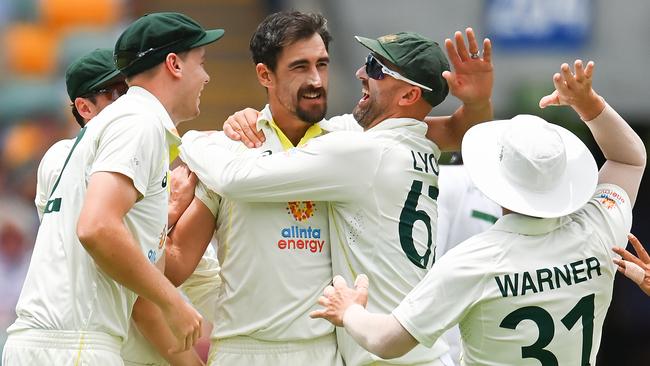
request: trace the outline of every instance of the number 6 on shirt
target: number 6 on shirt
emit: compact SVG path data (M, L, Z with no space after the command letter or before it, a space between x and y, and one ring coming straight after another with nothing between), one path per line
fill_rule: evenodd
M431 219L427 212L422 210L417 210L418 199L422 194L423 182L414 179L400 215L399 230L399 237L401 246L407 256L412 263L421 268L426 269L431 255L431 248L433 240L432 235ZM414 244L413 233L414 226L417 221L422 221L425 225L427 229L427 249L423 256L418 253ZM433 200L437 199L439 192L438 188L434 186L428 186L428 196ZM435 252L430 263L435 263Z

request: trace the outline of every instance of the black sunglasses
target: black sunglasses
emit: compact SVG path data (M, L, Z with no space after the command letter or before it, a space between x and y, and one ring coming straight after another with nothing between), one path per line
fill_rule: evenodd
M371 78L375 80L382 80L387 75L399 80L401 80L415 86L417 86L428 91L432 91L432 88L426 86L416 82L403 76L397 72L389 69L384 65L371 53L366 57L365 68L366 74Z

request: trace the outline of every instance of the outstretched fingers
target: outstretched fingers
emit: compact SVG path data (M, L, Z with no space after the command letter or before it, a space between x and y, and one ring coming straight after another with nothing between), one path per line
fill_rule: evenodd
M492 47L491 42L489 38L485 38L483 41L483 61L490 63L492 62L491 57L492 59Z
M645 249L641 243L636 236L630 233L629 235L628 233L628 239L629 241L632 245L639 258L642 262L646 264L650 264L650 257Z
M461 32L457 30L454 34L455 43L456 51L458 55L462 61L467 61L470 59L470 55L468 50L465 44L465 41Z
M470 27L469 27L465 29L466 36L469 49L470 58L474 55L478 55L479 53L478 43L474 32L472 28Z

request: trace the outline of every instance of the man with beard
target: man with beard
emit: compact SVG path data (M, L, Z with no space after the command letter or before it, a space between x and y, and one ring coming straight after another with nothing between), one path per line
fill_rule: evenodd
M325 307L311 315L325 318L342 327L365 348L386 358L399 356L419 344L431 345L448 327L458 323L462 331L463 350L462 365L595 365L606 314L612 299L614 278L617 270L626 272L627 264L611 251L612 247L625 244L632 222L632 212L646 164L646 150L642 140L620 115L592 88L594 63L575 60L573 72L566 62L552 78L555 90L540 100L539 106L569 105L589 129L606 160L599 170L587 146L571 132L533 115L519 115L509 120L492 121L474 127L468 131L462 143L464 163L470 177L478 189L503 208L504 215L488 230L465 241L443 256L433 267L422 282L393 310L381 313L363 309L369 286L368 279L361 274L353 289L347 288L346 281L337 275L318 302ZM646 276L638 261L638 268L626 273L641 282ZM621 251L615 250L631 263L636 259ZM632 240L634 247L641 249L639 243Z
M171 232L167 253L166 274L178 286L191 275L214 234L218 243L217 254L221 269L222 286L213 290L217 299L215 309L210 360L211 365L342 365L332 326L328 322L310 320L308 315L323 288L330 282L332 274L326 203L312 201L298 202L255 203L218 196L199 183L195 198ZM275 155L296 146L302 146L310 139L323 133L320 123L326 113L326 91L328 83L328 48L331 38L322 15L284 12L270 15L258 27L251 39L250 47L259 82L267 89L268 103L256 122L269 138L259 148L251 150L219 133L210 135L233 154L248 156Z
M369 273L381 285L370 303L377 309L392 309L424 276L434 261L438 159L441 149L457 149L463 133L472 123L491 117L490 96L492 77L490 41L484 41L485 57L480 59L476 40L472 31L467 29L471 58L460 32L456 32L456 48L450 39L445 42L456 70L452 75L446 58L436 43L414 33L397 33L374 40L362 38L357 39L372 51L356 75L362 82L363 96L354 111L354 119L349 115L327 121L329 125L348 126L356 119L366 132L336 132L314 139L305 146L279 154L262 154L258 149L244 155L234 153L213 137L193 132L186 133L181 151L182 157L205 185L227 199L254 202L283 202L315 199L329 203L304 204L295 208L290 202L287 208L299 220L307 220L314 214L328 213L333 270L353 279L358 272ZM265 254L253 253L259 257L260 267L248 267L240 276L250 277L268 268L266 287L255 293L255 312L270 311L269 302L299 301L302 309L310 309L314 304L301 304L314 294L299 298L301 289L330 281L325 276L309 283L313 269L298 261L281 262ZM282 238L266 245L277 256L321 251L319 246L312 247L312 243L323 238L320 230L316 238L312 226L305 228L294 224L281 231ZM429 134L437 143L427 140L427 124L422 122L433 107L443 101L449 91L447 80L456 95L466 103L453 116L430 120ZM445 364L447 348L443 342L430 349L421 347L393 363L437 365ZM338 346L347 365L359 365L382 361L361 348L343 332L338 334ZM319 94L310 89L298 102L308 107ZM322 327L322 322L308 320L306 312L296 320L311 327ZM288 280L297 283L282 293L278 293L279 284L285 285ZM232 246L225 242L226 247L218 250L233 251ZM224 277L224 292L228 291L228 279ZM249 266L254 258L241 258ZM257 203L260 208L272 204ZM292 323L283 323L284 329Z

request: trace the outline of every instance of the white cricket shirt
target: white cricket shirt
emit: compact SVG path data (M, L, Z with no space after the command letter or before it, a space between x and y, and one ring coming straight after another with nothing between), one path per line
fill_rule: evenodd
M310 201L262 203L220 197L199 183L195 194L211 211L216 218L217 255L221 270L222 285L219 289L215 306L213 339L241 336L247 336L264 341L288 341L313 339L333 332L334 328L328 321L309 319L308 314L317 308L317 299L332 279L329 232L326 203ZM262 147L248 150L241 142L231 141L221 133L212 134L209 139L211 144L217 144L234 156L276 156L292 145L273 121L268 105L260 115L257 125L265 134L266 140ZM320 135L322 131L318 124L308 130L301 144L313 136ZM189 166L202 180L212 173L194 165ZM266 190L260 189L258 196L266 196ZM187 155L182 155L184 161L191 161ZM187 147L181 147L182 151L187 151ZM192 145L191 140L183 142Z
M612 297L613 282L616 268L611 259L616 255L610 250L614 245L625 246L632 221L631 206L626 192L615 185L599 185L591 200L582 208L574 213L560 218L543 219L514 214L505 215L490 229L463 242L440 259L425 278L392 313L416 340L426 345L432 344L446 329L459 322L463 341L463 365L577 365L594 364L600 341L603 322Z
M76 139L65 139L57 142L48 149L41 160L37 172L37 180L35 200L35 204L39 218L41 221L50 194L55 183L59 176L64 163Z
M372 284L368 307L373 312L390 312L425 275L434 261L437 214L436 200L438 193L437 184L439 148L425 137L427 126L423 122L406 118L386 120L366 132L334 132L312 140L302 148L291 149L281 154L239 156L214 143L211 138L196 132L189 132L184 136L180 154L206 185L223 196L241 201L256 202L280 202L306 200L329 201L330 236L332 241L332 259L334 273L343 275L350 284L359 273L367 274ZM345 331L337 332L339 348L348 366L369 363L378 358L363 350ZM432 349L419 346L404 357L390 361L397 364L410 364L435 360L448 349L443 341ZM303 276L302 270L292 271L293 276Z
M500 206L485 196L471 181L464 165L441 165L439 181L440 195L438 201L438 224L436 253L438 258L463 241L476 234L483 232L492 226L502 215L502 210Z
M49 197L36 241L29 269L17 307L18 320L8 329L8 334L23 329L38 329L104 332L122 338L126 336L130 314L136 295L101 272L76 237L76 226L86 191L87 182L93 173L101 171L116 172L131 178L141 197L123 219L146 257L153 263L157 261L163 253L166 235L168 194L166 173L169 165L169 145L179 141L170 131L175 131L172 121L164 108L154 96L144 89L132 86L128 92L106 108L87 126L81 130Z
M471 180L464 165L440 165L439 183L440 193L438 200L438 219L436 253L437 257L443 256L449 250L470 237L489 229L502 215L501 207L478 190ZM449 352L455 364L459 364L461 344L460 332L458 326L453 326L442 337L450 348Z

